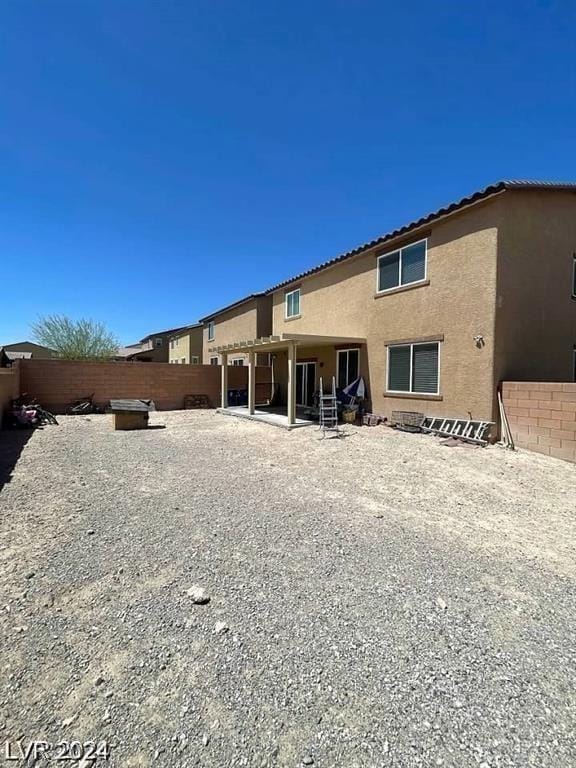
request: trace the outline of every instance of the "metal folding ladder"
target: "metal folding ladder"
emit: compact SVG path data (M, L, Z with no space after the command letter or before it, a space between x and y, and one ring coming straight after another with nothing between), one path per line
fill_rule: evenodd
M323 383L322 377L320 377L319 386L319 428L323 433L324 438L327 432L332 432L339 435L338 414L336 392L336 386L335 377L332 378L332 392L329 394L324 394Z
M427 432L447 437L454 437L465 441L482 445L487 445L487 434L494 422L478 420L437 417L425 417L421 425L421 431Z

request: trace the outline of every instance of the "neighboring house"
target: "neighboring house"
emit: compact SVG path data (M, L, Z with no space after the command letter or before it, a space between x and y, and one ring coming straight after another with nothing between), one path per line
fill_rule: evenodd
M5 345L1 348L10 360L23 359L44 359L56 357L57 353L53 350L47 347L28 341Z
M137 343L121 348L117 351L116 360L151 362L169 362L169 341L172 336L183 329L179 328L171 329L147 335Z
M182 329L170 337L169 342L169 362L173 364L201 364L203 351L203 327L201 323L197 323Z
M222 362L218 354L210 351L215 345L223 345L232 343L240 339L265 337L270 335L272 330L272 297L263 293L258 293L246 297L205 317L200 320L203 326L203 363L218 365ZM241 351L233 352L228 356L228 365L243 365L248 363L248 355ZM268 365L268 355L258 355L257 364Z
M341 388L360 374L365 378L372 411L389 416L396 410L416 411L431 415L497 420L496 391L501 380L571 381L575 374L576 334L576 184L502 181L281 283L266 292L273 298L272 338L264 342L247 333L238 333L234 339L214 337L205 354L230 356L257 351L271 353L288 407L288 421L294 424L296 403L309 403L321 375L326 389L335 375Z

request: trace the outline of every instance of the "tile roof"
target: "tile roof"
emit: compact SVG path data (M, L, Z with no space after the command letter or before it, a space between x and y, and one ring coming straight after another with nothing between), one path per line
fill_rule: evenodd
M265 293L269 294L294 282L325 269L388 241L410 232L445 216L507 190L522 189L563 191L570 190L576 191L576 182L550 182L531 180L503 180L486 187L450 204L366 243L285 280L269 288Z
M157 332L148 334L140 340L140 343L143 343L155 336L161 336L175 333L183 329L183 326Z
M203 323L227 311L231 310L248 302L254 299L267 295L268 291L263 292L254 293L240 299L235 302L209 314L199 319L199 323Z
M173 338L184 335L191 330L202 327L201 321L196 323L192 324L183 327L177 330L171 334L171 338Z

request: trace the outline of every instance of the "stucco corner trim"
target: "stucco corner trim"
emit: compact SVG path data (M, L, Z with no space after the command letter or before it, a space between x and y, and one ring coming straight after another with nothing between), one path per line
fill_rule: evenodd
M404 285L399 286L395 288L390 289L383 291L377 292L373 295L375 299L399 293L406 291L428 286L430 285L430 281L431 280L428 279Z

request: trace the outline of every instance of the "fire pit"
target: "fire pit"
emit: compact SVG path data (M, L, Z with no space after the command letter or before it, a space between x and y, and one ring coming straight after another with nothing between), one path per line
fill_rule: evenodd
M113 416L113 430L131 430L144 429L148 428L149 412L155 409L155 403L151 400L123 399L121 400L110 400L110 410Z

